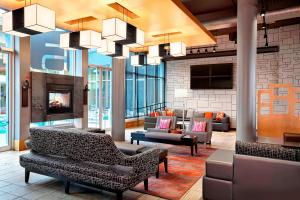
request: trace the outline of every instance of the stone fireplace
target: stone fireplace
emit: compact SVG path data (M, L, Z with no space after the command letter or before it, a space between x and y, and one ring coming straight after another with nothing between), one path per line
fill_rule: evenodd
M31 75L32 96L31 119L32 122L37 122L59 120L66 119L79 118L83 118L83 81L82 77L51 74L32 72Z

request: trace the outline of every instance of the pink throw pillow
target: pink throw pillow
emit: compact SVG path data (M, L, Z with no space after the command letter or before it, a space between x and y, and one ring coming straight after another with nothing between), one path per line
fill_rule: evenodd
M196 121L194 121L194 125L192 131L193 132L205 132L206 128L206 122Z
M168 129L170 126L170 121L172 120L168 119L161 119L160 121L159 128L162 129Z

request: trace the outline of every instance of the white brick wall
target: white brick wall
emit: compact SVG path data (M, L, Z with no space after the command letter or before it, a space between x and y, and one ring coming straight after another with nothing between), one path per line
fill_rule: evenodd
M236 128L236 122L236 56L230 56L228 57L205 58L173 61L167 61L166 82L166 99L168 107L177 108L182 108L184 101L181 99L174 98L174 92L175 88L184 88L189 90L185 103L187 108L202 111L223 111L231 117L231 127ZM281 51L275 53L257 54L257 89L268 88L268 83L291 83L300 88L300 24L268 30L269 46L278 45ZM190 65L213 64L217 64L218 63L234 63L234 85L233 89L219 90L190 90ZM228 35L217 36L217 41L218 45L217 50L225 50L236 49L236 44L228 40ZM265 42L262 31L258 31L258 46L264 46Z

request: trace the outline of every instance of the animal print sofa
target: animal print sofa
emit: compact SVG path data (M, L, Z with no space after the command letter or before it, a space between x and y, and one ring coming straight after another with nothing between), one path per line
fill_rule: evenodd
M46 175L62 179L65 183L65 192L69 193L70 182L75 182L114 192L116 192L118 199L122 199L122 193L127 190L133 187L144 180L145 189L148 189L148 177L156 173L159 160L159 150L154 148L139 154L131 156L124 155L115 145L110 135L104 134L91 133L83 130L76 130L45 128L30 128L31 141L31 152L20 156L20 165L25 168L25 182L28 182L30 172Z

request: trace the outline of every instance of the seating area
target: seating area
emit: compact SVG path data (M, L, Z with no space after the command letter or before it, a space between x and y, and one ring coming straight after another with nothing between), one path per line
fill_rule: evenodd
M299 0L129 0L54 0L48 1L0 0L0 200L212 200L300 200L300 5Z
M212 129L213 131L217 131L228 132L230 129L230 117L225 114L226 113L220 112L219 113L223 115L221 118L217 118L217 116L218 112L200 112L189 110L190 111L184 110L174 109L174 111L170 114L168 115L175 116L177 121L175 126L179 126L182 127L182 122L186 123L185 124L185 125L189 125L192 120L192 118L202 118L211 119L212 123ZM145 116L144 129L146 130L150 128L155 128L156 124L157 124L158 116L166 116L166 115L164 111L158 112L157 111L150 114L150 116ZM205 115L211 115L211 117L205 117Z

